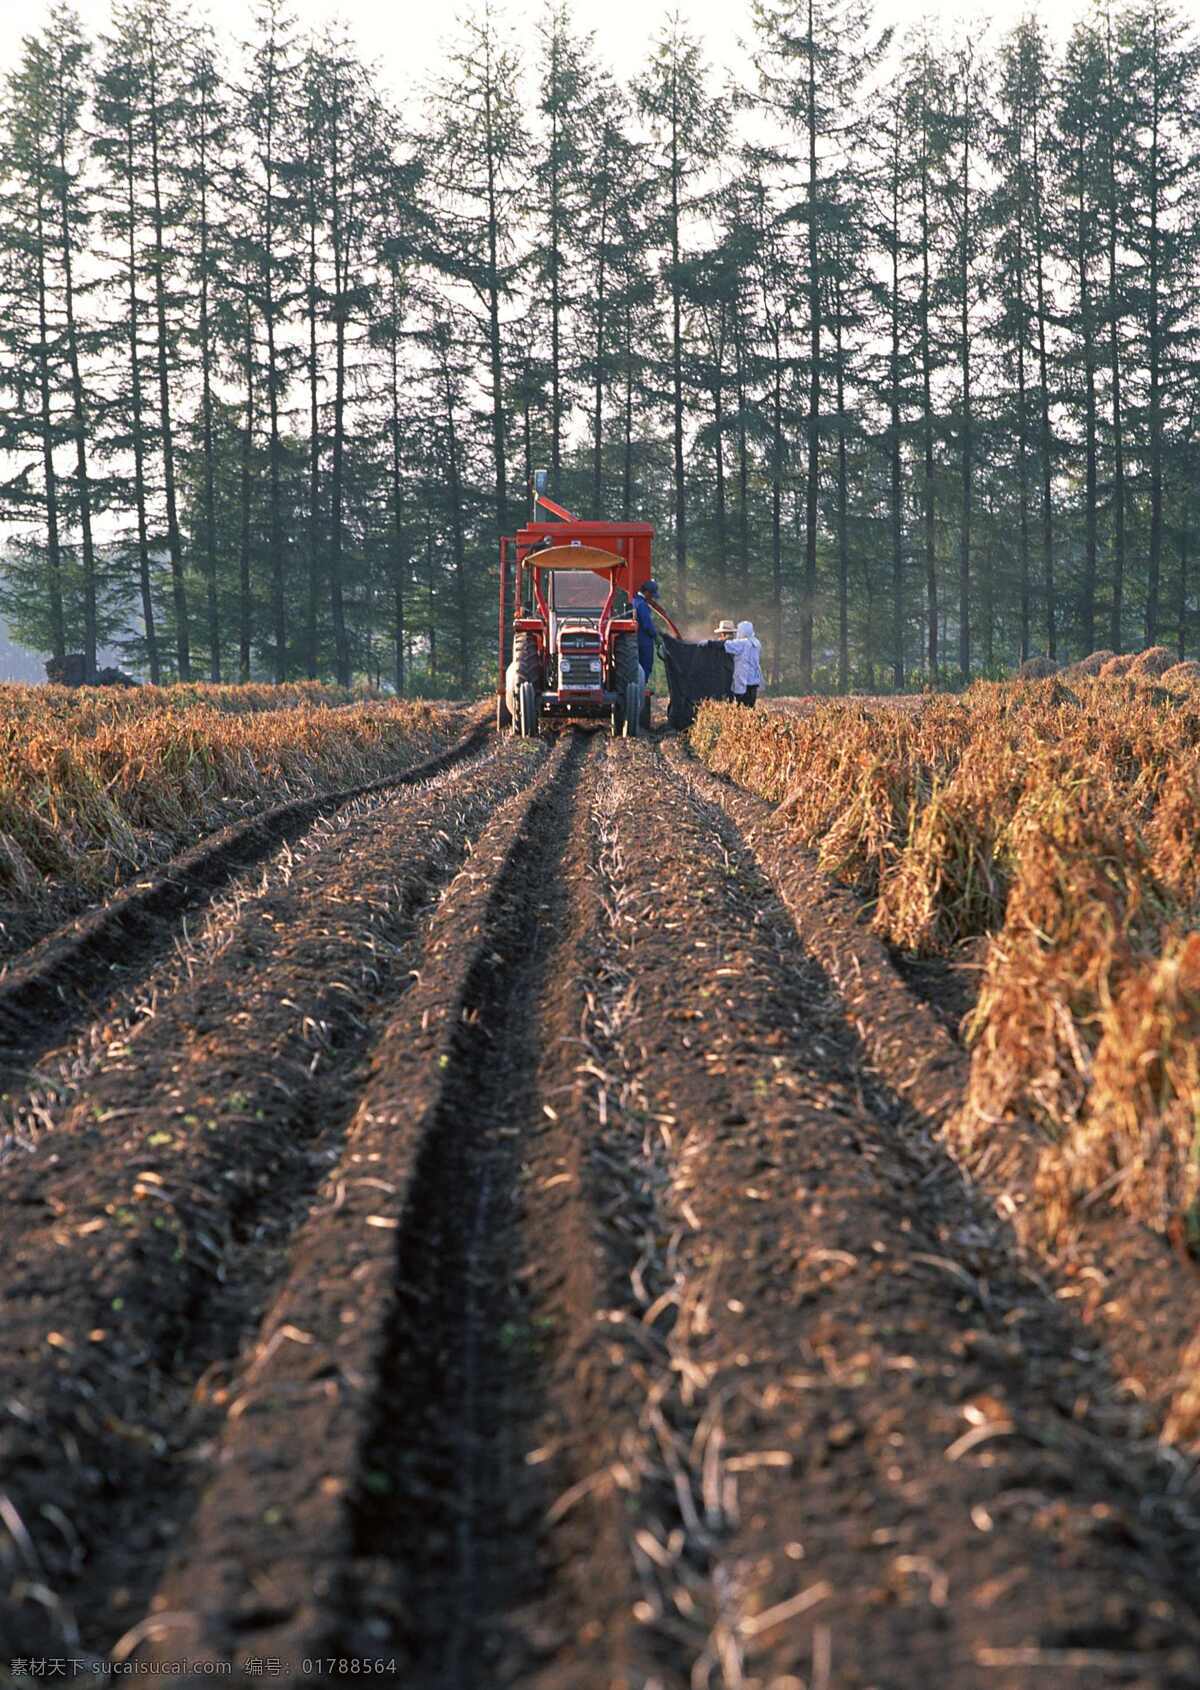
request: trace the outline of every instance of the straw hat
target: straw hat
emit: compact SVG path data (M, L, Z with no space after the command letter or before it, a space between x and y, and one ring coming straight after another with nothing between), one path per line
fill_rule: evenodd
M731 619L721 619L716 624L713 638L728 639L736 637L736 625Z

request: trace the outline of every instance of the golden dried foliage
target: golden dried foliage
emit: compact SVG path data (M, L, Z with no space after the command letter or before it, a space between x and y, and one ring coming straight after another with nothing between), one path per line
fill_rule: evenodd
M977 684L961 697L870 704L816 703L801 716L702 706L691 742L708 764L775 802L797 844L814 851L824 869L876 898L874 928L897 947L923 955L949 954L965 938L991 935L979 998L969 1022L971 1080L952 1136L969 1154L1004 1154L1001 1141L1024 1146L1036 1165L1041 1227L1052 1237L1069 1230L1096 1204L1115 1206L1162 1230L1186 1225L1200 1249L1200 1078L1200 937L1190 931L1200 910L1200 694L1187 674L1169 691L1174 664L1160 647L1136 658L1099 653L1052 679Z
M263 686L106 689L0 686L0 892L12 906L32 904L62 885L98 893L148 862L159 860L212 828L268 803L371 780L429 755L453 738L457 721L450 711L423 703L348 701L350 695L309 682L278 689Z
M1046 1175L1055 1180L1064 1203L1105 1190L1115 1204L1164 1233L1181 1217L1195 1242L1200 1242L1196 1224L1200 1174L1197 1162L1197 1135L1200 1128L1200 933L1169 931L1159 955L1143 961L1102 1008L1090 1092L1061 1155Z
M1135 676L1159 678L1177 662L1176 656L1168 647L1158 645L1146 649L1134 656L1129 666L1128 673Z

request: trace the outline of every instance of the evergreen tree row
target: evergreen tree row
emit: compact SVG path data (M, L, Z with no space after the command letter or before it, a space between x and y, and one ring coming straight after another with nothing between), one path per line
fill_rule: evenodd
M721 80L681 22L666 25L634 81L619 87L562 0L551 0L522 52L495 11L465 21L431 92L395 100L339 27L302 35L280 0L260 5L248 44L222 43L177 0L116 0L108 33L88 40L70 6L57 5L24 44L0 114L0 526L7 531L0 604L20 638L53 656L118 643L149 678L368 677L408 690L476 692L495 674L497 540L524 519L533 468L546 464L554 496L585 515L647 518L659 525L658 574L678 621L701 632L711 615L754 616L765 636L772 683L793 690L899 687L999 671L1024 658L1171 643L1184 656L1198 644L1197 383L1200 323L1200 48L1182 13L1153 0L1088 10L1058 51L1033 17L996 44L878 30L865 0L753 0L746 22L753 70L744 87Z

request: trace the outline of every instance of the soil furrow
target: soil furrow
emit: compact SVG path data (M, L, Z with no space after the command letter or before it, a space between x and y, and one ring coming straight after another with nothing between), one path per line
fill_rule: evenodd
M94 1010L111 986L114 969L126 977L169 948L181 919L203 908L234 876L259 863L300 835L322 816L375 793L416 786L477 752L489 738L489 718L480 718L452 747L412 768L362 786L280 804L246 821L231 824L138 880L99 907L71 921L8 966L0 976L0 1094L20 1085L34 1062L66 1037L72 1027Z
M383 1345L373 1418L361 1453L363 1470L351 1514L354 1556L345 1617L332 1652L361 1646L364 1633L390 1634L399 1680L416 1690L498 1690L505 1685L582 1684L562 1663L588 1655L607 1679L618 1682L628 1604L608 1462L616 1454L613 1368L603 1337L605 1258L582 1126L590 1077L581 1026L600 911L590 879L590 811L599 739L579 735L571 743L563 779L497 872L478 953L467 974L439 1093L428 1113L398 1252L396 1294ZM410 1060L393 1039L388 1077L393 1099L411 1095ZM579 1483L597 1499L586 1520L572 1517L571 1498Z
M1102 1337L1113 1377L1122 1382L1122 1403L1106 1410L1124 1421L1130 1436L1152 1437L1163 1430L1174 1394L1188 1381L1188 1357L1200 1317L1200 1278L1191 1259L1180 1259L1163 1238L1125 1218L1099 1210L1054 1249L1048 1244L1036 1174L1038 1134L1013 1122L998 1122L992 1138L965 1153L954 1125L966 1091L970 1057L927 1004L914 998L878 938L864 927L861 900L820 873L812 854L797 848L770 805L711 773L674 743L668 753L672 766L740 831L758 866L786 906L800 939L829 976L874 1080L874 1091L907 1133L915 1154L923 1157L922 1143L936 1138L945 1179L967 1179L1013 1230L1033 1270L1070 1309L1092 1342ZM1164 1449L1158 1483L1171 1483L1180 1456Z
M1030 1286L1010 1236L968 1198L948 1161L931 1143L917 1159L876 1109L832 992L736 832L668 776L652 747L642 746L616 781L610 807L624 854L650 865L623 934L637 958L637 1013L630 1034L650 1108L673 1124L672 1203L694 1222L680 1241L677 1270L696 1289L683 1338L695 1395L663 1400L667 1427L680 1461L679 1560L706 1575L708 1638L691 1658L664 1627L663 1683L730 1686L794 1676L844 1685L1019 1685L1054 1661L1074 1682L1184 1685L1200 1668L1197 1620L1188 1591L1200 1538L1184 1498L1172 1497L1139 1452L1105 1434L1090 1408L1112 1390L1083 1331Z
M392 1634L389 1615L410 1609L393 1588L388 1552L396 1535L419 1552L395 1574L427 1580L429 1556L454 1568L452 1587L435 1581L440 1617L449 1602L473 1611L490 1579L510 1573L477 1565L488 1510L508 1505L480 1469L481 1380L495 1376L496 1350L515 1288L490 1257L511 1234L506 1181L514 1149L499 1143L487 1115L487 1074L463 1073L464 1050L491 1028L479 996L494 989L499 960L540 945L524 905L553 863L544 846L530 862L530 838L548 818L554 824L578 773L579 749L562 744L533 787L501 806L431 920L412 989L380 1039L339 1158L293 1244L289 1273L230 1388L230 1404L201 1506L138 1638L162 1660L203 1657L236 1662L264 1653L299 1664L330 1651L372 1661L419 1653L418 1644ZM424 1528L407 1540L389 1531L379 1557L365 1544L374 1508L417 1507ZM399 1496L394 1464L449 1462L447 1497L433 1480ZM454 1390L416 1412L410 1399L438 1368L453 1370ZM408 1299L417 1301L421 1330L403 1341L397 1327ZM402 1397L387 1394L395 1349L403 1344ZM449 1455L428 1448L434 1433L449 1440ZM499 1378L506 1382L514 1372L505 1351ZM434 1306L445 1283L452 1307ZM286 1438L292 1459L273 1458ZM453 1646L448 1627L438 1635L442 1648ZM433 1288L413 1287L433 1272ZM488 1055L498 1072L504 1051Z
M540 755L512 745L477 770L445 778L414 798L357 815L310 855L287 866L236 909L229 929L133 1030L121 1025L62 1117L31 1152L0 1168L0 1198L22 1222L0 1238L0 1280L7 1345L0 1362L2 1453L11 1504L25 1524L67 1631L74 1609L86 1645L107 1648L127 1612L144 1606L160 1561L190 1507L204 1442L244 1332L253 1326L311 1192L337 1155L360 1063L379 1018L410 983L421 913L460 863L494 806L525 784ZM46 1645L46 1614L20 1595L3 1611L6 1633L29 1649ZM73 1522L69 1534L53 1524L65 1511Z

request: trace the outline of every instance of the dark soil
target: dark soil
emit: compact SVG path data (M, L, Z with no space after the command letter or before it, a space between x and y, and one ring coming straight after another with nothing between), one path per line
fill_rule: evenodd
M902 980L852 900L783 849L762 807L659 744L576 732L548 747L509 740L424 787L340 811L219 895L175 958L140 959L128 990L95 984L76 1001L73 1044L43 1056L18 1118L38 1120L32 1149L0 1166L0 1272L7 1343L0 1357L0 1442L10 1559L0 1626L12 1652L170 1665L228 1662L242 1683L274 1656L278 1682L370 1676L414 1690L916 1690L1119 1684L1182 1690L1200 1681L1200 1524L1189 1469L1131 1415L1118 1352L1084 1263L1033 1269L1018 1228L953 1161L938 1134L960 1098L966 1063L948 980ZM13 1040L15 1069L32 1067L37 1028Z
M337 1149L376 1015L408 986L421 913L462 860L472 836L499 800L528 777L524 748L506 746L502 753L416 793L319 828L307 854L284 853L260 890L220 909L167 996L146 1001L97 1030L89 1052L70 1051L58 1082L61 1101L31 1153L13 1156L0 1170L0 1197L11 1220L0 1236L0 1281L6 1345L0 1359L1 1438L10 1501L34 1533L48 1508L70 1518L71 1532L41 1529L38 1557L64 1605L60 1626L69 1635L74 1617L91 1649L104 1651L149 1598L159 1561L191 1504L195 1449L203 1446L244 1333L256 1326L266 1288L285 1263L289 1236ZM52 1641L42 1607L22 1600L3 1617L14 1648L43 1654ZM146 1510L145 1492L167 1497L163 1507Z
M965 1023L977 1001L987 948L987 939L967 940L951 958L919 958L906 955L890 944L886 947L890 962L911 993L927 1005L952 1037L961 1040Z

